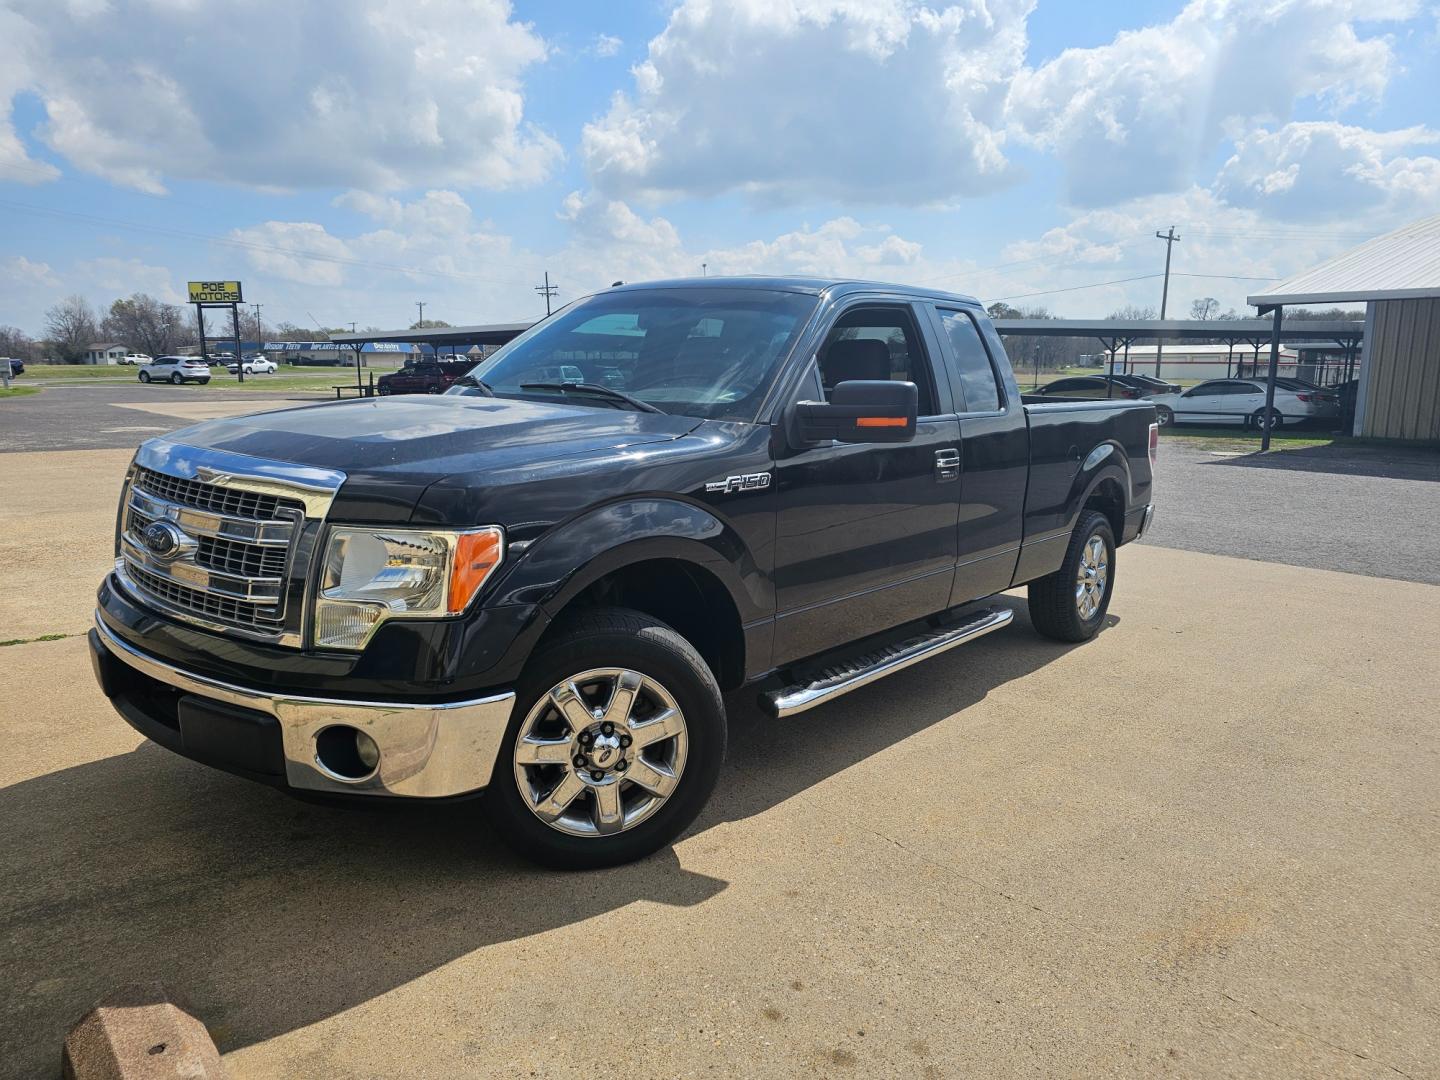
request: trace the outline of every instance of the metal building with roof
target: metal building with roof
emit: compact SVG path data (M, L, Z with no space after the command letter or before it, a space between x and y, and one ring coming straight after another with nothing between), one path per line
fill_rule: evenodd
M1294 305L1365 302L1367 311L1353 432L1362 437L1440 443L1440 215L1432 216L1376 238L1248 299L1263 312Z

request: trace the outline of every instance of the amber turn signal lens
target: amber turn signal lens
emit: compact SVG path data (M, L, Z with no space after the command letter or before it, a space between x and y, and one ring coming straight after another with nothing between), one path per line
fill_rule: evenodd
M855 423L857 427L906 427L907 419L903 417L857 417Z
M460 534L457 539L449 590L448 611L453 614L462 612L493 570L502 561L504 544L502 532L494 527Z

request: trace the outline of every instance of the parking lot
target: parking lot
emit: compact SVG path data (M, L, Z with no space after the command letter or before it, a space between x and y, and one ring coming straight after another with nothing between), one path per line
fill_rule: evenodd
M0 552L9 582L0 612L1 671L9 690L1 714L0 966L8 977L0 1018L0 1061L18 1077L54 1074L65 1030L103 993L121 984L158 979L207 1023L234 1077L503 1075L994 1076L1017 1075L1440 1076L1440 735L1438 461L1434 454L1317 448L1248 459L1167 435L1154 533L1120 552L1109 627L1090 645L1066 648L1033 635L1019 595L1013 627L787 722L768 721L745 697L731 701L731 750L714 802L674 850L619 870L563 876L517 861L466 806L355 812L302 804L147 745L117 717L92 682L84 639L95 586L111 560L114 498L135 442L202 418L317 399L311 396L174 388L62 388L0 405Z

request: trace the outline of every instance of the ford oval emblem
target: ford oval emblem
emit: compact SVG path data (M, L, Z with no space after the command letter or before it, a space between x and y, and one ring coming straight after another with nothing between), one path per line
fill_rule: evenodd
M148 525L140 535L140 539L152 555L162 559L173 557L181 550L185 539L184 534L174 525L164 521L155 521Z

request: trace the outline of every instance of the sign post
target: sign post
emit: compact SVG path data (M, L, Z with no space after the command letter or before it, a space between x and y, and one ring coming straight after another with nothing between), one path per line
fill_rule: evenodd
M238 314L238 308L244 299L240 281L189 281L188 286L189 302L195 306L199 330L201 357L208 364L207 344L204 321L204 309L209 308L230 308L235 342L238 382L244 383L244 361Z

